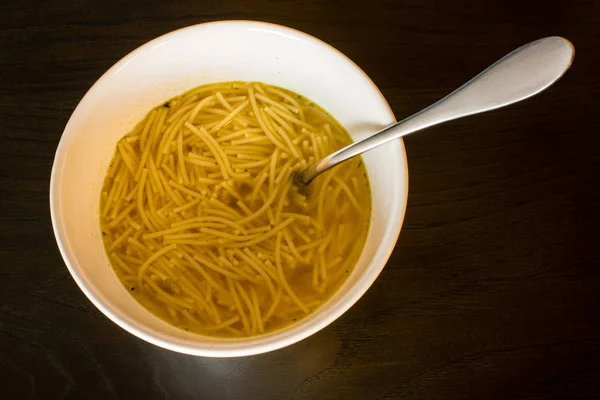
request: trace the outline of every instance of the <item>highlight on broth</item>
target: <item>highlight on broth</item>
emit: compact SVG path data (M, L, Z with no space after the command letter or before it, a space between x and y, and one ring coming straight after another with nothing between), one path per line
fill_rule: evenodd
M141 304L158 317L182 329L204 335L224 337L242 337L270 332L289 325L314 311L340 287L357 262L365 242L371 213L370 191L365 167L359 157L330 170L311 183L309 194L302 194L293 182L292 175L317 160L352 142L350 136L334 119L308 100L288 90L258 83L228 82L198 87L155 108L129 133L119 141L101 193L100 221L105 247L112 265L123 285Z

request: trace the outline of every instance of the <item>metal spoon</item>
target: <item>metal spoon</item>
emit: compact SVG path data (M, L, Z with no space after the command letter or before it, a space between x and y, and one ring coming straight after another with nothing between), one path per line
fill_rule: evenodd
M547 37L527 44L511 52L456 90L427 108L405 119L386 128L363 140L345 147L316 162L298 173L295 178L296 182L306 185L323 172L347 160L390 141L414 132L455 119L500 108L530 97L546 89L561 77L571 65L574 55L574 46L567 40L560 37Z

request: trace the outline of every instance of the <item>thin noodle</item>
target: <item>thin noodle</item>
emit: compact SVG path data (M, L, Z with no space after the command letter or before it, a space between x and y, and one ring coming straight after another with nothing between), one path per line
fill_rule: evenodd
M257 295L255 289L252 285L251 289L251 293L252 303L253 303L255 316L257 320L259 333L263 333L264 331L264 327L261 315L260 308Z
M283 272L281 260L281 244L282 234L278 233L277 237L275 255L276 264L278 272L282 285L290 297L302 311L306 314L308 314L309 310L300 300L292 290L286 280Z
M258 329L258 323L256 314L252 303L243 287L239 282L234 282L237 290L245 304L248 309L251 321L251 332L256 333Z
M164 255L170 251L176 248L176 245L172 244L174 245L169 245L163 248L150 256L140 268L138 272L138 278L140 285L145 271L155 260Z
M242 320L243 325L246 332L250 332L250 325L247 318L246 314L243 309L239 299L236 292L235 286L230 278L227 278L228 285L235 304Z

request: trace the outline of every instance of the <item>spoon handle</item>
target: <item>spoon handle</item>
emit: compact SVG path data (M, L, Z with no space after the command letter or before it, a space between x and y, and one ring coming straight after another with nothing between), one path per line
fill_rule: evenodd
M574 48L568 40L560 37L547 37L529 43L509 53L456 90L427 108L397 123L386 128L363 140L350 145L309 166L303 173L303 180L306 184L323 172L340 163L390 141L420 130L455 119L500 108L530 97L546 89L561 77L571 65L574 55Z

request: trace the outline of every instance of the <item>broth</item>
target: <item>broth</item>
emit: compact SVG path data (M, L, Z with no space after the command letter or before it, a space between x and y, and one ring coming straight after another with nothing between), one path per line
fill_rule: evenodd
M101 195L100 222L105 247L111 264L124 287L148 310L169 323L187 331L217 337L243 337L271 332L287 326L315 311L341 286L356 264L366 241L371 212L370 190L366 169L360 156L324 173L311 183L309 195L302 192L292 183L292 174L352 142L348 133L330 115L306 98L285 89L254 82L226 82L197 87L154 108L133 130L120 140L108 170Z

